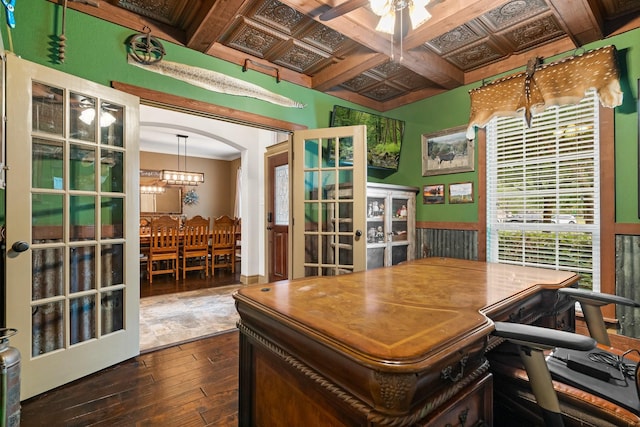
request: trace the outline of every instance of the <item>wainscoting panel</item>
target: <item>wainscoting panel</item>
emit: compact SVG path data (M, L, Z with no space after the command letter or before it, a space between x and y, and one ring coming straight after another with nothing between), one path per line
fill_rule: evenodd
M445 257L474 260L478 260L478 233L474 230L432 229L418 229L416 235L416 258L435 257Z
M640 236L634 235L616 235L616 294L625 297L640 301ZM620 324L619 326L621 334L636 338L640 338L640 309L618 305L616 311Z

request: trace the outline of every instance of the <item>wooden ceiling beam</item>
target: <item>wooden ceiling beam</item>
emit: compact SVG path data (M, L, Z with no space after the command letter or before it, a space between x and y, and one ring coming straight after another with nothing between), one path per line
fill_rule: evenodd
M492 63L475 70L470 71L465 74L465 84L469 84L484 80L484 79L497 76L502 73L515 72L517 69L526 67L528 60L537 57L545 59L576 49L575 45L570 38L564 38L555 42L549 43L537 48L531 49L521 53L512 55L503 60Z
M319 91L324 91L336 86L357 76L368 70L388 61L388 57L386 55L374 52L356 52L340 62L332 65L324 69L312 78L312 88Z
M604 19L600 12L596 7L592 7L589 0L549 0L550 5L555 9L556 16L560 22L563 22L568 32L578 46L582 46L592 42L604 38Z
M111 4L106 1L99 1L96 6L82 3L68 2L67 7L69 8L124 27L129 28L139 33L143 33L146 25L151 31L152 36L181 45L185 45L185 33L178 28L149 19ZM61 4L60 0L47 0L52 3Z
M257 71L271 76L277 68L280 79L289 82L302 86L306 88L311 88L312 84L312 78L306 75L274 64L268 61L231 48L215 42L205 53L212 56L238 65L243 68L246 59L248 59L257 64L260 64L265 67L249 67L253 71Z
M474 19L495 8L507 3L507 0L447 0L426 8L433 16L427 22L415 30L408 33L403 42L407 49L412 49L424 43L450 31Z
M219 38L224 32L230 24L252 0L239 1L229 0L206 0L202 5L193 24L187 30L187 46L192 49L202 52L206 52Z
M447 89L441 88L434 88L430 87L410 92L405 95L400 96L392 99L383 103L383 107L382 112L390 110L401 107L405 105L425 99L445 92L447 91Z
M372 99L351 91L337 87L336 87L324 92L327 94L365 107L379 112L384 112L384 105L382 102L378 101Z

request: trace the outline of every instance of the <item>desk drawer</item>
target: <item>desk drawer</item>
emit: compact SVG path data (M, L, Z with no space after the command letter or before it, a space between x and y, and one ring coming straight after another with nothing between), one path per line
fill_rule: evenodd
M467 427L472 426L489 426L493 425L492 405L493 406L492 374L487 374L476 382L470 385L451 398L448 404L446 404L428 419L417 423L416 426L423 427L452 427L463 426Z

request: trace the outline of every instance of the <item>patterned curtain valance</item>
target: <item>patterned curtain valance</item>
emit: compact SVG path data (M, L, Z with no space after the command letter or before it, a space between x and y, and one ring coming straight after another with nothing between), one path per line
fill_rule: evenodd
M622 94L619 82L619 72L615 60L616 50L614 46L608 46L589 51L577 56L572 56L556 62L543 65L531 63L524 72L505 77L476 89L470 91L471 109L467 138L474 139L474 126L484 127L494 116L524 116L529 124L532 115L542 111L549 106L577 103L584 97L587 90L593 88L597 90L601 104L606 107L613 108L622 104Z

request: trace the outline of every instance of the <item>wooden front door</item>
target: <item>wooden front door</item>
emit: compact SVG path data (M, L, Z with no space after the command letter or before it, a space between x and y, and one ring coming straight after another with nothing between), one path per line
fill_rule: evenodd
M268 157L268 165L269 181L267 209L267 236L270 254L269 282L288 279L289 208L290 204L289 189L290 188L288 151L287 151Z

